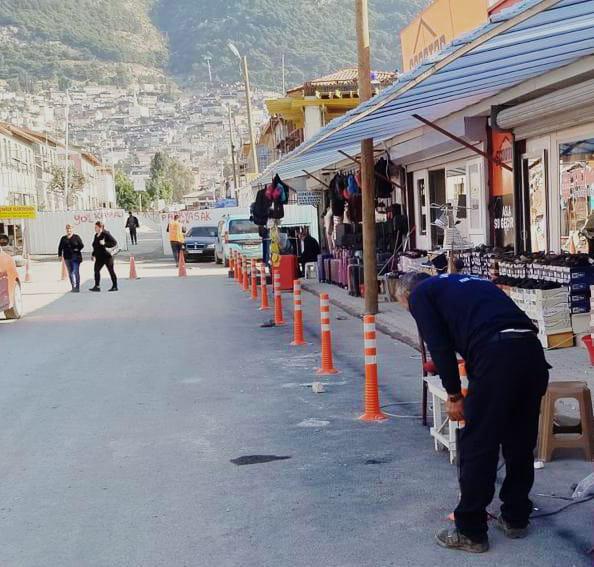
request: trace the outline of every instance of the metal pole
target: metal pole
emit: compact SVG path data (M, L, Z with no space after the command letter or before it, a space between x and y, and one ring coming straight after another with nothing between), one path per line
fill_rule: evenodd
M378 312L378 291L377 272L375 218L374 167L373 139L364 139L361 144L361 172L362 188L363 232L364 277L365 285L365 313L373 315ZM360 102L365 102L372 97L368 8L368 0L356 0L356 14L358 49L358 81Z
M282 57L282 95L285 96L286 94L286 84L285 63L285 55L283 52Z
M242 63L245 87L247 110L248 124L252 157L254 164L254 174L259 175L259 166L257 156L256 140L252 115L251 92L250 88L249 75L247 61L247 56L242 56Z
M69 209L68 203L69 183L69 119L70 105L69 88L66 91L65 128L65 159L64 182L64 188L65 210Z
M233 139L232 120L232 115L231 108L229 105L228 110L229 133L230 139L230 143L232 163L234 183L234 190L236 194L239 188L237 171L236 167L235 150Z

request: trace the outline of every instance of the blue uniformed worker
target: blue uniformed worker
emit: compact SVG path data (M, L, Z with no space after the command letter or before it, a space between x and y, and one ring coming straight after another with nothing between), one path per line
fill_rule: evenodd
M479 553L489 549L486 508L493 500L500 446L505 460L506 476L500 492L502 506L497 525L510 539L526 536L532 505L529 496L534 480L534 449L537 441L540 404L548 385L549 369L536 329L531 321L507 295L491 282L480 278L456 274L432 277L422 273L404 275L398 282L396 292L400 303L410 311L428 348L448 395L446 406L449 417L456 421L465 420L465 426L460 433L460 501L455 511L455 528L443 529L436 534L437 543L444 547ZM465 360L469 383L468 395L463 399L456 352Z

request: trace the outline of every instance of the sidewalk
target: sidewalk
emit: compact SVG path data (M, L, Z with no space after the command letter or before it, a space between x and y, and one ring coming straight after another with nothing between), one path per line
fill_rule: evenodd
M590 389L594 392L594 368L590 366L587 351L580 345L575 347L547 351L546 355L549 362L553 367L550 374L551 380L560 381L586 381ZM416 325L411 315L396 303L390 303L380 300L380 312L376 317L378 330L418 350L419 344ZM345 289L330 284L320 283L316 280L303 280L302 289L314 294L328 293L332 303L340 307L353 316L362 318L364 309L364 299L350 296Z

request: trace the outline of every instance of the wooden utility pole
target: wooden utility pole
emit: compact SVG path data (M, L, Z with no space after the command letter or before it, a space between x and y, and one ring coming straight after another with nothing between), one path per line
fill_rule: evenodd
M257 152L256 139L253 118L251 96L251 92L247 60L247 56L242 56L242 67L245 85L245 89L247 110L248 124L250 140L252 159L254 163L253 166L253 172L256 177L259 173L259 168Z
M363 245L365 296L365 313L372 315L378 313L378 294L376 244L375 209L374 166L373 139L364 139L361 144L361 167L363 227ZM372 98L368 4L368 0L356 0L356 13L358 52L358 80L360 103L364 102Z

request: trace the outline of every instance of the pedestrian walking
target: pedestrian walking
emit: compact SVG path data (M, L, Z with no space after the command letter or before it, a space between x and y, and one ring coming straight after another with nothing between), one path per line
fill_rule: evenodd
M548 385L549 369L535 326L508 296L490 281L459 274L430 277L426 274L417 273L404 276L397 283L397 300L411 312L428 347L448 396L446 407L450 420L466 422L460 433L459 452L461 498L454 513L455 528L443 529L436 534L437 543L444 547L477 553L486 552L489 547L486 509L494 495L500 447L505 460L506 474L500 493L501 511L496 524L509 539L525 537L533 505L528 497L534 481L534 449L537 441L540 404ZM467 398L462 397L456 352L464 358L469 382Z
M114 268L114 258L117 248L117 241L105 228L103 222L97 221L95 224L95 234L92 245L93 251L95 286L89 290L95 292L100 292L100 274L103 267L106 266L111 278L112 286L108 291L113 292L118 291L117 278Z
M138 218L134 215L132 211L129 211L129 216L127 219L125 226L129 231L132 246L138 244L137 235L137 229L140 227Z
M80 292L80 265L82 262L82 251L84 247L82 240L78 235L74 233L74 229L71 224L67 224L65 228L66 234L60 239L58 250L58 256L64 260L68 273L72 288L72 292L76 293Z
M183 227L179 219L179 215L176 214L173 221L168 224L167 229L173 256L177 267L178 266L180 253L183 249L185 240Z

